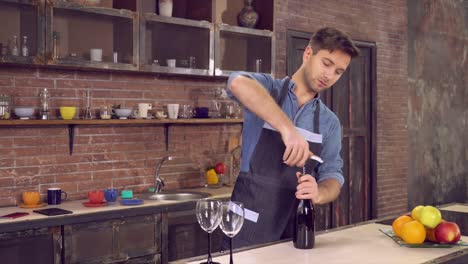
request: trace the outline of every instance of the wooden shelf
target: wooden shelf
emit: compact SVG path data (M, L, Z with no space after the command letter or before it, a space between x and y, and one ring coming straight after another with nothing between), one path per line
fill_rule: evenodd
M71 120L20 120L16 119L8 120L0 120L0 127L11 126L39 126L62 125L147 125L145 124L152 125L189 124L194 125L201 124L199 125L208 124L221 124L225 123L230 124L241 124L243 121L243 119L235 119L213 118L199 119L194 118L190 119L178 119L174 120L168 119L118 119L102 120L98 119L92 120L81 120L77 119Z
M0 120L0 128L5 127L28 126L68 126L69 146L69 154L73 155L74 139L74 130L76 125L99 125L103 126L114 125L163 125L164 127L165 141L166 151L168 150L169 142L169 133L168 129L170 125L197 125L220 124L242 124L244 119L231 119L213 118L199 119L193 118L191 119L178 119L174 120L168 119L118 119L102 120L98 119L92 120L81 120L77 119L67 120L20 120L16 119L10 120Z

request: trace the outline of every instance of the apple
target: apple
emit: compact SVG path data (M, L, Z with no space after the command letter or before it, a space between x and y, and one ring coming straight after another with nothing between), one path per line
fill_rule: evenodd
M441 222L435 229L435 236L436 240L440 243L455 243L459 241L461 236L461 233L459 228L457 224L453 222Z
M441 219L442 219L440 211L436 208L432 206L424 206L426 207L422 208L420 213L419 220L424 226L430 228L435 228L440 222L441 224Z
M412 211L411 210L411 215L414 220L418 220L418 222L421 214L421 212L424 207L423 205L417 205L419 206L414 207Z
M226 165L224 163L220 162L216 164L214 168L216 172L216 173L220 174L224 174L226 170Z

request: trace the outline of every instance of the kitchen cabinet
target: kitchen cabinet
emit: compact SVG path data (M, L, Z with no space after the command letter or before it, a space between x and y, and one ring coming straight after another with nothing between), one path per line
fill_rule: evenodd
M0 263L17 264L28 264L32 263L41 264L61 264L62 237L60 227L50 227L46 228L30 229L21 231L0 233Z
M64 226L64 263L68 264L75 263L155 263L161 263L161 219L160 214L149 215L130 217L109 220L67 225Z
M173 212L163 214L163 229L167 232L163 238L163 247L168 255L163 257L163 263L170 261L208 254L208 235L199 225L196 216L196 211L194 210L189 210ZM225 236L218 227L211 235L212 253L221 251L223 242Z
M44 41L45 33L43 29L45 25L44 12L44 5L43 1L27 0L0 0L0 32L0 64L4 63L27 64L44 64ZM11 53L14 46L14 36L17 37L18 56ZM22 51L22 47L24 43L24 37L27 37L26 42L26 46L28 50L27 56L23 56Z
M126 70L138 70L138 14L126 9L116 9L109 7L93 7L80 5L73 2L55 1L47 1L46 8L46 56L48 65L54 65L91 68ZM91 60L91 49L97 49L101 54L100 59L95 59Z

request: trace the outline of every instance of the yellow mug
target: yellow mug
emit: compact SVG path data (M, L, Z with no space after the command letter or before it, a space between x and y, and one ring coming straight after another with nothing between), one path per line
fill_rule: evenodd
M62 119L67 120L72 120L76 113L76 107L66 107L64 106L59 108Z
M29 205L38 205L40 202L40 193L36 191L32 191L34 192L24 192L22 193L22 197L24 204Z

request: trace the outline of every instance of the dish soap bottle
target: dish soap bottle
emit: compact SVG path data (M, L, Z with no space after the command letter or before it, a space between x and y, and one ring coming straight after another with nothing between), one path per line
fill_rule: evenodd
M293 242L295 248L302 249L310 249L314 247L315 241L315 209L313 204L310 199L298 200L294 223Z

